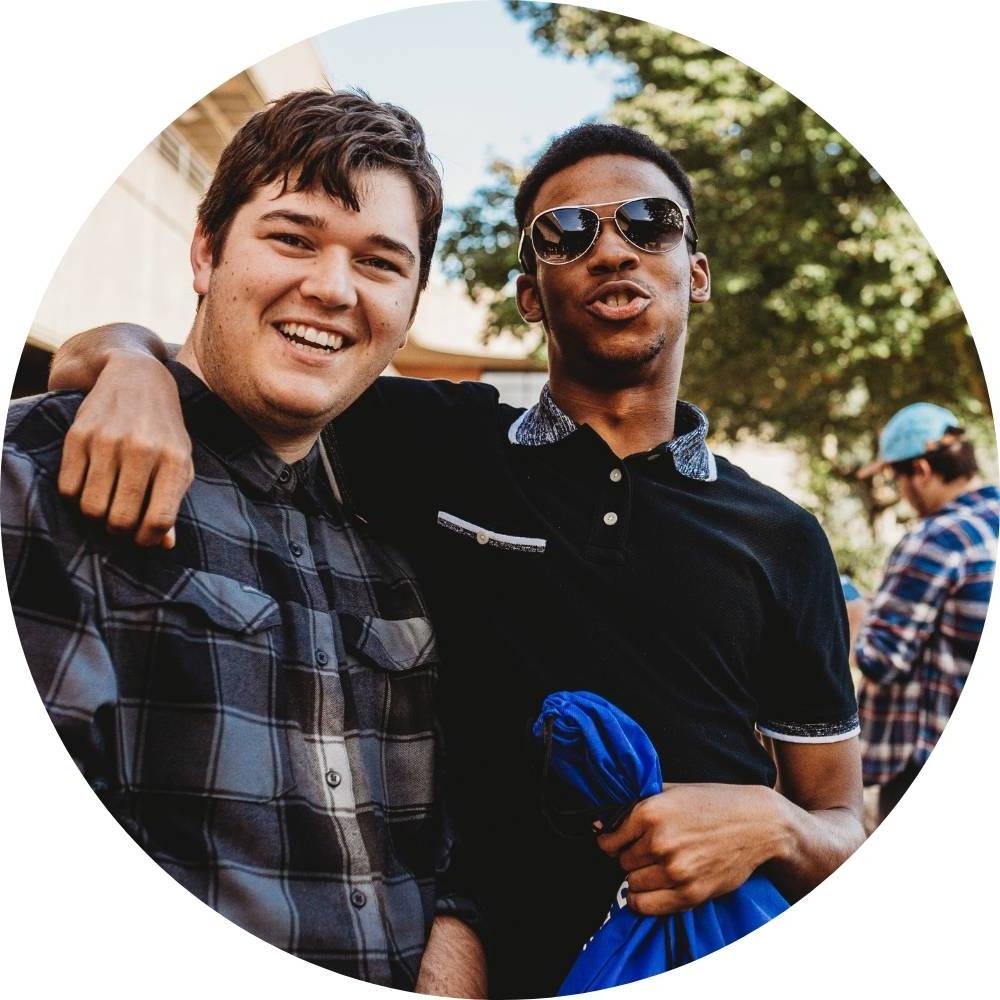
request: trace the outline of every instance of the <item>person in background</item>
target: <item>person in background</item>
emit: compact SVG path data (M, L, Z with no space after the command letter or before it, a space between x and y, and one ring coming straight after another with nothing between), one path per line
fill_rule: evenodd
M862 674L859 699L864 782L878 788L878 822L885 818L912 783L938 741L962 691L980 641L994 577L1000 512L1000 492L981 480L974 450L953 412L925 401L906 406L892 417L881 433L878 460L858 472L862 479L884 471L895 479L901 495L920 519L902 538L889 557L882 583L872 599L859 598L848 603L855 662Z

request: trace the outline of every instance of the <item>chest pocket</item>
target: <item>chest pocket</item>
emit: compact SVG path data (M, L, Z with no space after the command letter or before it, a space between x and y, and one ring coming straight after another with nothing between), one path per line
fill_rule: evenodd
M464 537L477 544L492 549L529 554L544 554L548 542L543 538L502 533L487 527L479 525L444 511L438 511L437 516L438 526L460 537Z
M379 765L366 768L371 799L379 804L390 823L414 824L429 813L434 796L436 731L434 692L437 674L437 650L431 622L424 616L391 619L340 612L338 617L347 650L346 673L351 693L347 718L356 732L362 754Z
M105 605L104 626L120 686L114 725L120 777L126 787L136 791L167 792L268 802L294 785L290 766L281 677L281 618L277 601L243 582L216 574L149 561L134 569L108 563L103 574Z

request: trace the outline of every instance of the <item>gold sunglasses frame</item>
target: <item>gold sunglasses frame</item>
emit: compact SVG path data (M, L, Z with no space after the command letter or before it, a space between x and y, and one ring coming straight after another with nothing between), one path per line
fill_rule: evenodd
M624 240L641 251L648 253L669 253L686 239L685 226L690 225L693 241L692 253L697 251L698 235L690 211L677 203L674 199L664 195L645 195L622 200L600 203L576 205L572 204L556 206L541 211L522 229L518 246L518 261L527 272L523 254L526 237L536 261L551 266L560 266L576 262L586 256L597 242L601 229L600 222L613 220L616 228ZM540 257L533 244L530 234L537 221L546 214L566 209L585 209L590 210L615 205L616 209L611 215L603 216L595 212L598 222L592 240L583 252L570 260L562 261L547 261ZM684 221L678 242L663 250L649 250L637 244L627 236L619 224L616 213L626 205L638 201L650 200L654 198L670 202L683 214Z

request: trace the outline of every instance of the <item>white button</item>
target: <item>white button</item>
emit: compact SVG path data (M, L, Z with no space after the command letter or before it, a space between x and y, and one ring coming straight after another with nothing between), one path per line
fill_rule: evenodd
M620 469L616 468L610 471L610 480L615 483L621 482L622 478L622 473Z
M618 515L614 512L609 512L604 515L603 520L606 525L611 526L615 525L618 520Z
M479 544L484 545L488 544L489 540L489 535L484 531L479 531L476 535L476 539Z

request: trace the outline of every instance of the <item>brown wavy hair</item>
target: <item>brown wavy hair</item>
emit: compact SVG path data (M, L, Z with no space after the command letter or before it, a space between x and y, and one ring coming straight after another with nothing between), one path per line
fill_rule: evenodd
M427 148L423 127L409 112L391 104L374 102L364 91L337 91L314 89L287 94L250 118L227 145L206 194L198 207L198 222L211 247L214 262L218 262L232 221L240 207L252 198L256 189L281 179L284 192L294 180L294 192L320 188L352 210L360 210L356 179L358 172L373 169L393 170L410 179L419 205L419 289L425 288L443 209L441 181Z

